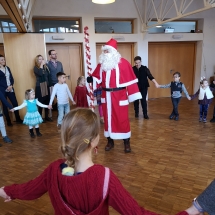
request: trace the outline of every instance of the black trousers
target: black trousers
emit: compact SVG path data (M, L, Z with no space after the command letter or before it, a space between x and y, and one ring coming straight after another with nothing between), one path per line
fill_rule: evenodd
M140 92L142 96L142 99L140 99L141 104L143 113L145 115L147 115L147 103L146 99L148 91L148 88L143 88L145 89L141 89ZM135 100L137 101L134 101L134 106L135 114L139 114L139 100Z
M180 101L181 97L177 98L172 98L171 96L173 106L173 110L171 114L171 115L175 116L179 116L178 109L178 105Z
M7 100L7 98L8 98L12 104L13 107L17 107L18 105L18 104L15 93L13 92L2 92ZM3 107L3 112L6 118L7 122L11 122L8 110L8 107L2 103ZM16 120L17 121L21 120L20 119L19 111L17 110L18 111L14 111L15 116Z

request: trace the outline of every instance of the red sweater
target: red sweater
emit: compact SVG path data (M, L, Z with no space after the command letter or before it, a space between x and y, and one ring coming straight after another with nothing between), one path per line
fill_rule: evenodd
M60 164L64 162L62 159L52 163L45 169L43 173L33 180L23 184L18 185L16 184L10 186L6 186L4 189L8 196L9 196L13 199L32 200L41 197L44 193L48 192L56 215L71 215L69 214L78 215L109 215L108 207L111 206L121 214L132 215L157 215L155 213L148 211L138 205L138 204L124 188L114 173L110 170L110 176L107 194L105 199L103 199L103 191L105 168L101 165L95 165L87 169L86 171L79 175L73 176L66 176L62 175L60 165ZM177 214L179 215L189 215L184 211Z

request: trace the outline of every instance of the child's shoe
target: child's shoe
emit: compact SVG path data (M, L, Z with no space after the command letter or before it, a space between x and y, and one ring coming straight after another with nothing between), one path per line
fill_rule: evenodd
M174 116L172 113L169 117L170 121L171 120L175 117Z
M12 143L12 141L8 136L4 136L6 137L3 137L3 141L6 143Z
M29 128L29 133L31 137L31 138L35 138L35 135L33 129L34 128L30 129Z
M202 122L203 121L201 116L199 119L199 122Z
M207 119L203 119L203 122L206 123L207 121Z
M179 116L176 116L174 120L177 121L179 120Z
M37 136L42 136L42 135L39 130L39 126L38 128L35 128Z
M58 124L57 127L58 131L62 130L61 129L61 124Z

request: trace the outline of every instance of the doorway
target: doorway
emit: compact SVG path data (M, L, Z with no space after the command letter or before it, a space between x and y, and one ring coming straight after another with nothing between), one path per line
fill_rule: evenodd
M194 72L195 62L195 52L196 42L166 42L158 43L150 42L148 48L148 56L149 62L148 67L156 80L160 85L166 84L170 83L173 79L172 80L173 73L177 71L181 73L181 81L185 86L189 94L193 93ZM151 81L148 93L149 98L153 98L170 97L170 89L157 89Z

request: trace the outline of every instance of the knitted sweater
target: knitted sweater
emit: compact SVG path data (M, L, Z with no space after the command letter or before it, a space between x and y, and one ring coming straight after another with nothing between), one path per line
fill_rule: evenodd
M94 165L81 174L74 176L66 176L62 175L60 166L64 161L61 159L52 163L45 169L43 173L33 180L23 184L17 185L16 184L4 187L5 192L13 199L30 200L38 198L48 191L56 215L63 215L67 214L80 215L109 215L108 206L112 206L117 211L121 214L132 215L157 215L155 213L148 211L138 205L138 204L125 189L120 182L114 173L110 170L110 175L108 188L106 198L103 199L103 191L105 168L101 165ZM179 215L188 215L185 211L177 214Z

